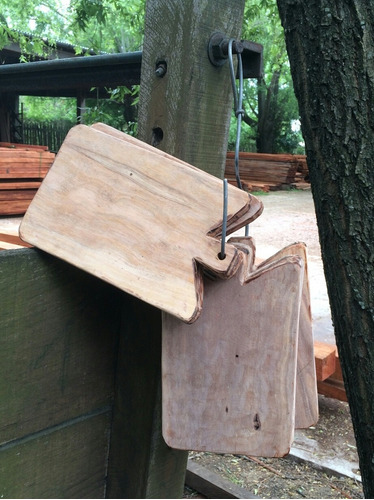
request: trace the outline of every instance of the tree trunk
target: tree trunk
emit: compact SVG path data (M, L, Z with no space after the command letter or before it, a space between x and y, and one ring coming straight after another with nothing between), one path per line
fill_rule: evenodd
M263 78L258 80L258 121L256 143L256 149L258 153L275 153L275 139L280 127L279 116L277 120L278 109L277 100L278 96L280 72L276 71L272 74L272 79L268 89Z
M307 2L300 0L277 0L279 10L285 33L295 90L299 103L303 133L305 140L312 189L315 205L324 266L337 342L356 437L365 497L374 498L374 270L373 266L374 218L374 117L373 108L374 86L374 5L366 0L337 1L323 0Z

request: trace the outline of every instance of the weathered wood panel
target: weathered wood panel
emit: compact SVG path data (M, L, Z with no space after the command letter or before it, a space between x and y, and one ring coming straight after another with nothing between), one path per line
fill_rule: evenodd
M146 6L145 33L139 108L139 138L178 158L219 177L223 175L231 106L231 87L228 67L216 68L211 65L207 56L208 41L213 32L220 30L230 36L239 36L244 8L244 0L233 3L229 0L148 0ZM177 498L182 496L187 458L187 453L173 450L166 445L161 434L161 391L153 392L160 387L161 353L161 313L135 300L126 314L126 328L122 342L119 367L113 430L114 435L109 460L108 497L150 498ZM162 79L154 73L158 63L164 61L167 65L167 72ZM128 391L139 396L130 406L126 396ZM148 457L140 456L143 449L148 451Z
M161 315L159 310L129 295L123 305L123 328L120 342L116 397L114 409L113 432L110 454L108 477L108 498L115 498L158 498L177 498L182 496L184 475L187 461L187 455L167 447L162 438L161 431L160 378L161 346Z
M209 39L213 33L219 31L229 37L239 38L241 29L244 9L244 0L231 1L226 0L148 0L145 24L146 36L144 42L139 110L139 133L142 139L179 158L218 177L223 176L231 111L232 95L228 63L216 68L210 63L207 52ZM166 74L161 78L154 73L159 62L165 62L167 67Z
M111 419L111 412L107 411L100 414L89 415L43 431L0 447L0 498L103 498L105 493L106 473L106 467Z
M112 399L115 364L115 335L119 325L118 306L118 291L102 282L35 249L0 252L0 295L1 299L0 324L0 444L18 438L110 404Z

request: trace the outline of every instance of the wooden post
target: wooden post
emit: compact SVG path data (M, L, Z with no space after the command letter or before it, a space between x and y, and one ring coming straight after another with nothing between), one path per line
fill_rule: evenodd
M223 176L232 103L232 93L229 73L228 62L220 67L213 66L208 59L208 42L213 32L221 32L229 37L239 38L241 30L245 0L148 0L146 12L139 111L139 138L218 177ZM156 68L162 68L162 63L166 63L166 73L162 77L156 75Z
M145 32L139 110L139 138L175 156L219 177L223 175L232 102L230 78L228 64L218 67L213 66L208 59L208 42L214 32L219 31L230 37L239 38L244 8L244 0L148 0L146 7ZM188 452L173 450L166 445L161 434L161 312L135 299L130 299L130 306L127 300L123 313L123 329L120 348L116 397L110 455L107 496L111 497L134 498L177 498L182 496ZM131 393L131 400L125 397Z

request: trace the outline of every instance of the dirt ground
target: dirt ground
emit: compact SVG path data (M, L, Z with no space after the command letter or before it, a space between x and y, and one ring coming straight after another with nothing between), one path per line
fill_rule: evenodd
M357 453L348 404L319 395L319 404L320 418L316 425L306 430L297 430L295 434L295 442L290 454L282 459L259 458L209 453L191 452L190 459L242 487L261 498L363 498L362 487L359 474ZM313 201L311 191L281 191L257 196L264 202L264 213L250 225L250 234L256 240L256 255L260 258L267 258L285 246L296 241L304 241L307 245L314 337L334 344L333 331L320 251ZM307 450L309 459L303 460L293 452L294 446L296 450ZM185 497L190 498L202 497L197 493L186 488Z
M190 452L190 458L211 471L219 474L223 477L244 488L252 494L262 498L312 498L316 499L339 498L363 498L362 486L360 481L323 469L303 460L297 460L292 454L282 458L262 458L195 452ZM339 454L343 451L347 458L356 459L356 450L349 411L347 403L319 396L320 416L318 424L305 432L308 439L317 441L321 449L326 449ZM196 492L186 490L185 498L195 498L199 496Z

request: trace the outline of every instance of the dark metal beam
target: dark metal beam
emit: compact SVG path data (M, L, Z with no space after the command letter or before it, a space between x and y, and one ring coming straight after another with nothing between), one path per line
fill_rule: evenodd
M13 93L21 95L32 95L53 96L76 97L78 91L85 96L89 96L91 87L103 88L113 88L117 86L129 86L140 83L140 73L142 52L133 52L107 55L87 56L35 62L4 65L0 66L0 93Z

